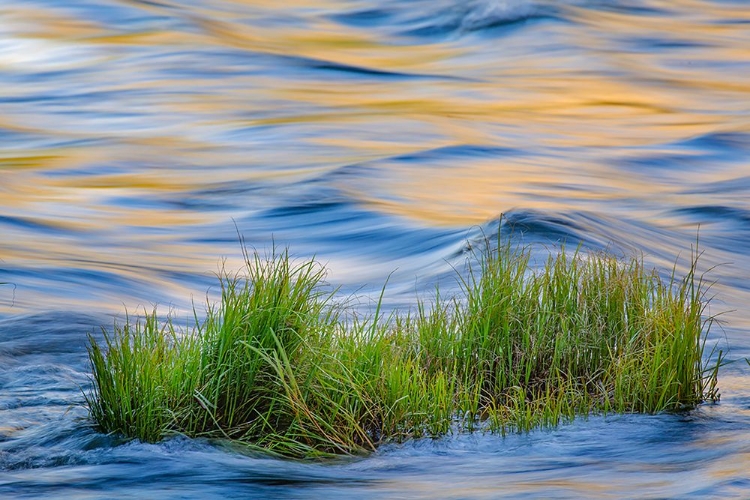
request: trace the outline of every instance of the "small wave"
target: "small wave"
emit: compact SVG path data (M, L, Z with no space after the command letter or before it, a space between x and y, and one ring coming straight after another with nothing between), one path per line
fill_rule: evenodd
M448 1L393 2L374 8L361 9L331 16L335 21L354 27L361 27L395 29L398 35L413 38L431 38L453 36L511 26L531 20L557 17L555 9L552 5L541 6L529 0L474 0L466 2L452 0ZM423 3L422 7L415 6L414 3Z

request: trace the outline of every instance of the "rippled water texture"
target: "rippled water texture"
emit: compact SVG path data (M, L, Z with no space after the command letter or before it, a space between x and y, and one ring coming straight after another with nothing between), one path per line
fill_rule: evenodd
M0 283L0 344L0 496L57 497L427 497L750 497L750 369L741 358L750 355L750 9L747 0L505 0L287 0L5 0L0 3ZM714 266L711 314L728 311L710 337L736 361L721 372L722 402L685 415L596 417L552 430L512 436L467 436L388 447L371 457L324 464L302 464L251 457L204 442L178 440L158 445L124 444L90 430L79 387L87 387L86 334L113 324L110 315L157 303L186 315L192 299L201 304L224 257L228 269L239 268L238 232L256 249L287 245L297 257L315 256L329 266L331 283L361 294L364 308L388 278L387 304L406 308L439 281L449 290L471 242L502 230L545 251L562 241L644 254L647 262L668 273L679 253L681 270L700 227L703 270Z

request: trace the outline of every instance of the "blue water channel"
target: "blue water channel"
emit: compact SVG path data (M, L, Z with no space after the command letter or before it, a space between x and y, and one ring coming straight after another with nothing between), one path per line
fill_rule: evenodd
M241 0L3 0L0 9L0 498L750 498L750 344L750 4L745 0L294 0L279 2ZM500 233L532 248L541 260L562 244L639 256L662 273L684 272L696 242L703 253L699 265L712 285L707 314L719 315L707 343L725 351L729 362L720 372L721 401L682 414L593 416L549 429L505 436L472 434L386 445L372 455L312 463L270 459L218 442L182 439L147 445L98 433L88 417L82 393L90 389L86 338L153 307L185 323L217 295L217 272L242 268L240 239L260 252L287 247L295 258L315 258L326 265L328 282L363 315L369 312L387 280L384 302L388 309L407 310L440 286L442 296L458 289L456 276L477 244Z

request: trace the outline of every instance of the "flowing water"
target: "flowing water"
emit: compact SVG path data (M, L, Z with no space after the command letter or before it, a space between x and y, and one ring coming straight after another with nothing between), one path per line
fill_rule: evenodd
M0 0L0 283L0 351L0 498L289 498L750 497L750 368L742 359L750 354L750 4L745 0L48 0ZM508 436L466 435L387 446L370 456L314 464L274 460L211 442L177 439L154 445L123 441L93 430L80 391L89 388L86 335L112 326L114 316L156 306L187 319L193 300L199 307L214 295L218 268L240 268L239 234L258 251L287 246L299 258L314 256L329 267L328 280L368 309L388 278L385 299L389 307L407 308L439 282L447 294L472 244L500 230L547 253L561 242L644 254L647 263L668 274L676 261L680 272L699 233L702 269L715 281L710 311L726 321L711 331L709 343L729 352L730 364L720 371L721 402L685 414L596 416L553 429Z

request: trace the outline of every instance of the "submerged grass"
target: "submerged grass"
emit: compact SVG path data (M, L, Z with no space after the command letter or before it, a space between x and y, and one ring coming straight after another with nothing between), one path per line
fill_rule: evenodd
M412 313L381 318L379 307L372 319L342 318L345 311L333 301L333 292L324 292L325 269L313 261L294 264L286 251L263 259L245 254L247 275L221 276L222 296L220 304L208 307L206 319L190 332L178 331L170 320L162 324L154 311L139 321L119 326L99 344L92 336L89 349L95 388L85 397L92 416L102 430L152 442L174 434L226 438L281 456L302 457L367 452L385 442L478 429L495 432L524 431L594 413L678 411L718 397L716 381L722 354L703 352L712 318L705 318L706 285L696 273L697 253L685 278L663 280L638 257L625 262L605 253L559 252L539 270L530 266L530 250L500 241L496 248L482 254L480 272L468 272L459 297L443 301L437 291L433 304L420 303Z

